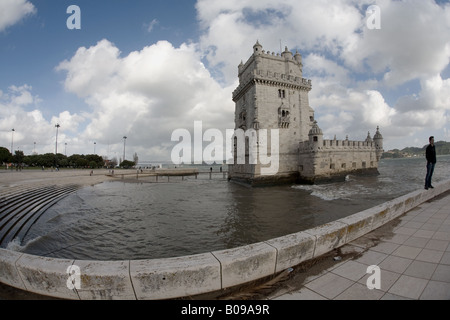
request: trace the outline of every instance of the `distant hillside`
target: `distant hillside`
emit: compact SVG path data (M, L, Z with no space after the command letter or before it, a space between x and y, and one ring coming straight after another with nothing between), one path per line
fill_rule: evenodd
M382 158L396 158L415 157L419 156L424 158L426 147L429 145L427 144L421 148L417 147L407 147L401 150L397 149L390 150L383 153ZM443 141L435 142L436 150L437 155L450 155L450 142Z

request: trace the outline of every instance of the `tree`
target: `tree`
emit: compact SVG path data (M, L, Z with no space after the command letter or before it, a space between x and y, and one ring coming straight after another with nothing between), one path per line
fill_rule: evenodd
M17 150L16 152L15 150L15 153L13 157L13 162L18 165L22 165L24 161L24 156L25 158L23 151L21 151Z
M12 156L8 149L3 147L0 147L0 162L2 163L11 161L11 158Z
M94 168L103 167L104 164L103 157L100 156L95 154L89 154L91 155L86 155L85 158L89 163L89 166Z
M134 166L134 162L127 160L125 160L121 162L120 165L122 167L127 169L132 167Z
M47 153L45 154L40 156L39 160L39 164L37 165L41 166L50 167L54 166L55 162L55 154L53 153Z

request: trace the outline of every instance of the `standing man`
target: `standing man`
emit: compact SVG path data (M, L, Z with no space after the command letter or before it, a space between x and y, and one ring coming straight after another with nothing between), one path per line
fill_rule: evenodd
M434 142L434 138L432 135L429 139L430 144L428 145L426 149L427 171L425 182L425 189L427 190L430 188L434 188L431 183L433 173L436 162L436 152Z

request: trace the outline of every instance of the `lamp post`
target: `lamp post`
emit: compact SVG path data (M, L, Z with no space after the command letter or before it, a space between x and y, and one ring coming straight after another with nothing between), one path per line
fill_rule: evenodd
M13 127L12 132L12 137L11 142L12 140L11 145L11 154L13 154L13 141L15 129Z
M94 156L96 153L96 142L94 142Z
M67 143L65 143L65 155L67 158Z
M55 151L55 155L57 155L58 141L58 130L60 127L60 125L58 124L55 125L56 129L56 138Z
M57 167L57 155L58 139L58 130L60 127L60 125L58 124L55 125L56 129L56 137L55 152L55 167Z
M121 161L125 161L125 151L126 141L127 137L125 136L123 137L124 141L124 145L123 160Z

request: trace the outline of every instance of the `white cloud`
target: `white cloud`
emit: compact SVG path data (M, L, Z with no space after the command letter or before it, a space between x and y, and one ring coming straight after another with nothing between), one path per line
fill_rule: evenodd
M34 14L37 11L33 4L26 0L2 0L0 3L0 32L1 32L22 20L26 16Z
M67 111L63 111L57 116L53 116L50 122L52 124L59 124L64 131L67 131L75 133L77 132L80 124L85 121L84 117L77 114L71 114Z
M135 149L141 150L140 158L149 160L164 153L166 160L170 156L171 136L172 131L178 128L192 129L194 121L203 121L204 128L212 127L222 129L233 128L233 113L234 109L230 94L232 88L222 88L212 77L200 60L201 56L195 45L182 44L178 49L165 40L122 57L118 48L106 39L89 48L80 48L72 58L61 63L56 69L67 73L65 84L66 90L76 94L84 99L91 108L90 121L85 130L79 137L83 140L94 140L104 145L110 145L109 152L120 156L123 143L122 136L127 135L127 157L130 158Z
M152 32L154 27L159 24L159 22L156 18L154 19L149 23L144 23L144 27L147 31L147 32L151 33Z
M383 75L384 84L388 86L396 86L413 79L433 76L445 69L449 62L450 52L449 4L444 7L438 5L433 1L415 0L407 1L379 1L381 21L381 30L362 28L362 32L358 34L354 45L346 48L341 56L347 66L357 69L362 68L364 63L369 67L367 71Z
M422 89L420 93L401 97L395 106L399 113L398 117L395 120L394 124L398 126L405 126L434 129L439 128L445 128L448 124L450 119L448 115L450 111L450 79L443 80L440 75L437 75L421 82L421 87Z
M355 33L362 25L362 15L351 1L310 1L306 0L256 1L247 0L237 1L208 1L202 0L197 3L199 21L205 32L200 41L202 48L210 49L206 56L207 60L211 67L220 67L224 75L224 79L228 84L235 79L237 65L241 59L246 59L251 53L251 46L258 40L265 46L266 50L274 51L279 49L281 39L283 50L285 45L291 48L299 46L301 50L317 50L328 51L338 54L347 46L351 46L355 40ZM233 37L226 36L231 33Z
M6 146L9 150L12 142L14 143L14 150L18 149L23 151L27 154L31 154L34 149L34 141L37 145L37 151L40 153L54 152L55 134L54 125L58 122L62 123L61 138L66 138L65 131L71 131L75 132L80 122L84 120L81 116L73 115L66 111L48 121L44 117L42 113L38 108L41 102L40 98L32 94L32 87L28 85L19 86L11 86L6 93L4 91L0 96L0 146ZM12 129L14 129L14 136L12 136Z

